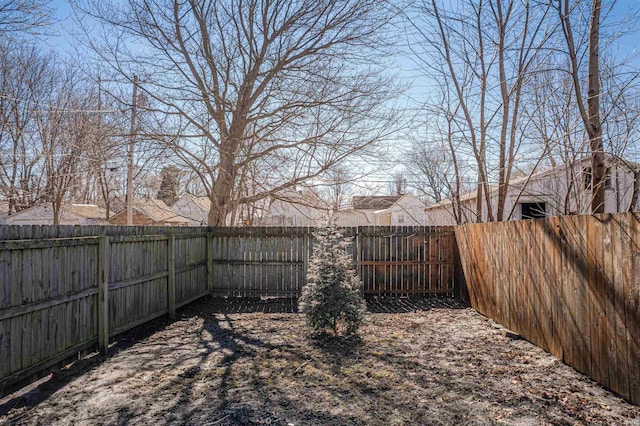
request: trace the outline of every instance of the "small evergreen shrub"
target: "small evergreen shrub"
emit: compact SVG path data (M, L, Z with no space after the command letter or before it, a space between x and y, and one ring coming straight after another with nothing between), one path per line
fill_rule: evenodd
M342 234L334 228L322 228L314 233L315 242L313 254L309 262L306 284L303 288L299 301L299 311L305 314L310 327L319 332L333 331L334 335L338 334L339 328L344 328L346 334L355 334L363 322L366 311L366 304L361 293L362 283L354 269L351 255L346 251L351 241L344 238Z

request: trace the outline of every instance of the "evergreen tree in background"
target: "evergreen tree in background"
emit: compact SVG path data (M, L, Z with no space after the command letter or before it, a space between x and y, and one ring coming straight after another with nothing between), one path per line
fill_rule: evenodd
M160 175L161 179L160 187L157 194L157 198L163 201L167 206L171 206L177 201L180 182L180 178L181 170L175 166L166 166L162 168Z
M353 267L352 258L346 249L352 242L344 237L340 232L333 228L323 228L314 233L315 243L309 264L307 283L303 288L299 303L299 311L306 315L309 326L315 330L322 332L332 330L335 336L343 325L347 334L357 333L359 326L363 323L366 310L366 304L361 293L362 284Z

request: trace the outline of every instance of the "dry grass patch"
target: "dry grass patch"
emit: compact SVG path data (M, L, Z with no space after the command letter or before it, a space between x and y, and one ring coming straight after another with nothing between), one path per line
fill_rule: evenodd
M179 312L181 318L173 323L159 321L155 329L139 330L128 339L142 338L134 343L115 350L111 356L61 374L0 402L0 421L21 424L191 424L195 425L294 424L381 424L507 424L511 425L640 424L640 408L626 403L526 341L504 338L489 320L449 298L428 302L393 301L369 304L372 310L358 337L335 339L310 336L302 315L282 312L294 305L279 301L263 309L223 307L206 299Z

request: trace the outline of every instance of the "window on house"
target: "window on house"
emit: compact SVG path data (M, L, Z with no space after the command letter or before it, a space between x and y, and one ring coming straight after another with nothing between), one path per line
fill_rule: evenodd
M524 220L531 219L542 218L546 216L546 203L542 202L537 203L521 203L521 218Z
M398 223L403 224L401 223L405 223L405 219L404 215L399 215L398 218Z
M585 190L591 190L592 172L592 168L589 166L583 169L583 181ZM605 172L605 189L611 189L611 167L606 167Z

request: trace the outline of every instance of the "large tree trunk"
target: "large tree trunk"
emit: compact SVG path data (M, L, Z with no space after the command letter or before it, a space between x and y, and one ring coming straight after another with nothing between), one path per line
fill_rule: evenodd
M605 183L605 172L604 155L599 107L600 84L599 63L599 39L601 4L601 0L592 0L589 33L588 60L588 88L586 104L586 109L584 103L579 75L578 59L571 24L570 16L571 8L569 0L564 0L564 7L560 2L558 9L561 24L569 52L569 58L571 65L571 75L578 108L588 136L591 153L591 214L604 213Z
M234 145L230 143L221 149L220 165L219 170L213 185L212 191L210 196L211 204L210 210L208 216L208 226L225 226L228 213L232 197L236 175L235 156L235 149L231 146Z
M589 125L587 126L592 157L592 191L591 210L593 214L598 213L604 213L605 201L605 188L606 172L602 135L602 129L600 120L599 103L600 88L599 59L599 35L601 4L601 0L593 0L591 13L589 43L589 64L588 87L588 96L587 100Z

